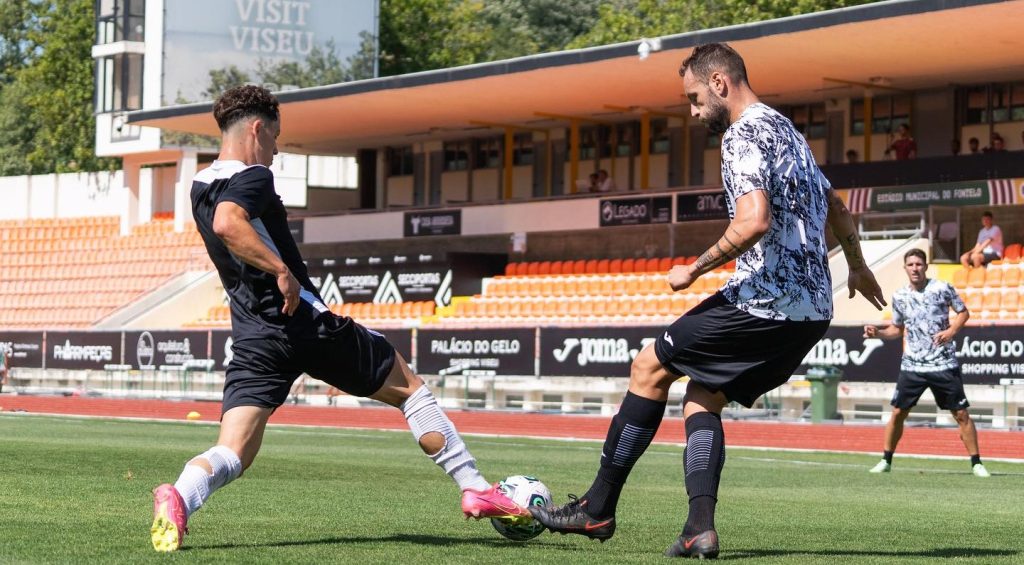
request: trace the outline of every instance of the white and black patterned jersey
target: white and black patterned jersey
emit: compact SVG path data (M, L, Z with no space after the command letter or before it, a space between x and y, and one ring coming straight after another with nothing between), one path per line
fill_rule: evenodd
M918 372L934 372L958 367L958 362L955 355L956 349L954 341L935 346L933 339L935 334L950 327L949 312L951 308L958 313L965 311L967 307L950 283L930 278L921 292L909 285L896 291L892 298L893 324L904 328L905 334L904 351L900 370Z
M739 197L756 190L766 190L770 201L771 221L769 230L756 245L737 258L736 274L722 287L723 294L740 309L758 317L780 320L829 320L833 314L831 277L828 265L825 231L830 184L818 168L808 145L789 119L764 104L756 103L745 109L740 118L729 127L722 139L722 176L730 218L735 218L735 202Z

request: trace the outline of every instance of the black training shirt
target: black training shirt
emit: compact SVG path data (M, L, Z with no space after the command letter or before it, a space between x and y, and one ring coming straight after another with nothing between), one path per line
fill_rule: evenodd
M210 257L218 271L229 298L234 341L291 335L305 335L316 331L312 321L324 308L317 290L309 279L306 267L288 227L286 210L274 187L274 179L270 169L261 165L246 166L242 161L217 161L194 177L191 192L193 215ZM276 276L247 264L231 253L226 245L213 231L214 214L218 204L225 201L237 204L248 213L252 226L266 245L279 256L302 286L300 306L292 317L282 314L283 297L278 288Z

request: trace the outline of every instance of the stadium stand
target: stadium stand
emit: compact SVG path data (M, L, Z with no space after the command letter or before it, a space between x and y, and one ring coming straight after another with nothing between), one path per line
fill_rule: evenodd
M0 251L4 257L0 269L0 325L9 329L43 329L88 327L157 287L171 277L188 269L207 270L211 268L197 232L193 228L174 234L172 220L162 215L150 223L138 225L129 236L120 236L120 218L113 216L101 217L28 219L0 222Z
M599 259L509 263L504 274L485 281L482 294L453 301L453 312L442 312L439 323L460 325L557 324L642 324L667 321L677 317L717 290L731 274L736 265L731 263L698 279L692 287L683 292L674 294L664 278L671 266L692 263L696 257L662 258L644 259Z
M972 314L972 320L991 322L1005 320L1022 320L1019 295L1024 291L1022 284L1024 280L1024 264L1021 260L1021 244L1015 243L1005 247L1004 260L992 262L987 268L964 269L960 268L954 271L950 281L961 295Z
M375 327L392 326L407 326L419 322L422 318L434 315L435 309L434 303L430 301L412 301L400 303L357 303L335 304L330 306L331 311L336 314L350 317L359 323ZM204 317L189 323L184 327L193 328L226 328L230 326L230 310L228 305L212 306Z

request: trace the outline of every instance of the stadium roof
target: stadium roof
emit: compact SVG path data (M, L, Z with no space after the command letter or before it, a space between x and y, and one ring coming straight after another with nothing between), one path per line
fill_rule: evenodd
M886 87L910 90L1024 78L1024 36L1019 28L1024 15L1024 1L960 0L904 0L871 4L763 22L661 37L661 48L642 61L636 54L641 40L593 48L552 53L468 66L289 91L277 95L282 104L281 150L317 154L350 154L360 148L398 146L432 139L467 138L482 128L475 121L545 128L558 126L559 120L538 117L537 112L617 120L607 106L634 107L674 112L687 111L676 69L694 45L717 41L729 42L745 57L752 86L769 104L795 103L861 96L864 89L856 83L877 84L876 95L890 92ZM201 134L218 135L209 102L130 112L129 123Z

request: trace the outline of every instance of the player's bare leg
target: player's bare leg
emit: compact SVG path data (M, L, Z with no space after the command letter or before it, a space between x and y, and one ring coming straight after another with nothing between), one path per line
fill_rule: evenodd
M871 473L887 473L891 471L892 458L896 448L902 436L905 422L911 411L911 408L903 409L894 406L890 418L886 425L884 442L883 459L870 470Z
M401 356L396 353L395 363L384 384L371 398L398 408L403 412L421 449L456 482L463 493L462 509L467 518L500 518L515 521L528 521L532 519L529 513L488 483L476 467L476 462L452 423L447 417L422 379L413 372Z
M967 409L951 410L952 415L958 424L962 441L967 451L971 458L972 470L973 474L980 477L990 477L989 473L980 460L980 452L976 426Z
M174 551L180 548L187 530L187 520L216 491L240 476L252 463L260 449L267 420L273 411L268 408L253 406L239 406L230 409L223 415L217 444L188 462L174 485L164 484L154 489L154 519L151 531L153 547L158 551Z

